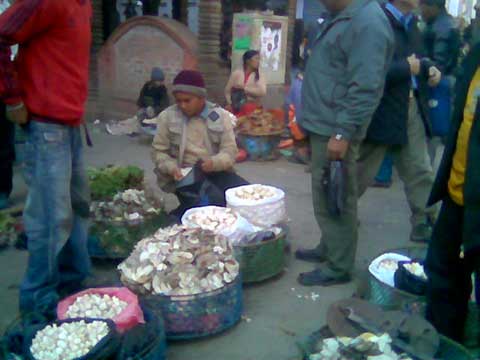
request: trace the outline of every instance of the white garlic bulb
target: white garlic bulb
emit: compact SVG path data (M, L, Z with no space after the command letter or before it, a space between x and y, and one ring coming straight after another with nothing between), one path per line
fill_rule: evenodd
M424 279L427 280L427 276L424 270L424 266L417 262L413 262L411 263L407 263L403 265L407 271L416 276Z
M87 294L77 298L73 304L67 309L66 316L69 318L82 318L84 317L106 319L112 319L122 313L128 305L127 303L114 296L94 294Z
M241 187L235 191L235 196L241 199L246 200L252 200L256 201L268 199L273 197L276 195L274 190L271 186L257 185L251 185L249 186L245 186Z
M87 355L109 332L108 326L105 322L99 321L95 321L88 323L82 320L81 321L69 323L48 325L43 329L37 332L32 342L30 349L33 356L36 360L71 360Z

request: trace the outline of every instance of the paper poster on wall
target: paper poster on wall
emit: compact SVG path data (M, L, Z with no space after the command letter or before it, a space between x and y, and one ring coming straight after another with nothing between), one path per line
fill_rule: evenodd
M261 34L261 64L262 68L268 69L270 71L278 71L280 67L281 52L282 38L282 24L279 22L268 21L264 21L262 25Z
M252 41L253 19L250 17L244 16L238 18L235 24L234 32L233 36L234 44L234 50L249 50L251 46Z

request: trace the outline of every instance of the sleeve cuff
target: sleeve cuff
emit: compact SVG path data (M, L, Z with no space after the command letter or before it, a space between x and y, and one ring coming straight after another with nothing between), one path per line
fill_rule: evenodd
M158 168L161 173L167 176L172 177L172 173L177 166L175 162L171 161L166 161L157 165Z
M211 159L213 163L213 168L216 172L228 170L232 168L234 164L234 159L231 158L230 155L226 154L220 154L213 156Z
M354 127L347 126L349 127L338 127L334 129L334 131L333 136L338 135L342 135L342 136L345 140L350 141L353 137L355 133L356 132Z

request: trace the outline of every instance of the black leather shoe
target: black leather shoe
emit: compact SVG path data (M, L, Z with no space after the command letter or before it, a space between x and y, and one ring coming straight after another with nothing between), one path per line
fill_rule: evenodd
M298 249L295 253L295 257L300 260L305 261L319 263L325 262L326 261L326 257L324 255L320 254L319 253L317 249Z
M303 273L299 275L298 280L299 283L304 286L330 286L348 283L351 279L350 275L332 276L327 274L319 269L307 273Z

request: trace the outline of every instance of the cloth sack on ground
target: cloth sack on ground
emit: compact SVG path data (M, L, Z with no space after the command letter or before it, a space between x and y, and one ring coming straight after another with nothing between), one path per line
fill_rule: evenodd
M245 236L258 232L259 229L253 226L250 222L234 211L233 211L232 215L236 217L236 221L232 224L221 224L213 231L219 234L223 235L231 241L233 245L239 244ZM208 206L202 207L193 208L185 212L181 221L183 225L191 227L199 227L208 230L210 229L203 224L191 220L192 215L199 213L206 213L214 211L221 212L227 212L226 208L214 206Z
M233 188L226 191L226 198L227 206L235 211L253 225L265 229L270 228L287 221L285 198L285 193L281 190L275 187L260 185L247 185L241 187ZM256 200L242 199L236 195L238 189L239 190L258 187L261 186L269 189L273 192L274 196L261 200Z
M135 294L125 287L119 288L94 288L83 291L66 298L59 303L57 309L57 315L59 320L63 320L67 319L67 312L69 308L76 300L78 298L85 295L108 295L112 297L116 297L128 304L126 308L119 315L112 319L116 326L118 332L122 333L133 328L139 324L145 323L142 310L139 304L138 298Z
M137 116L132 116L134 117L118 122L112 121L106 124L105 128L108 134L116 136L127 135L132 135L140 132L140 123Z
M398 267L399 262L408 262L412 260L409 257L402 255L394 253L386 253L373 260L369 266L369 272L377 279L383 283L392 287L395 287L394 275Z

